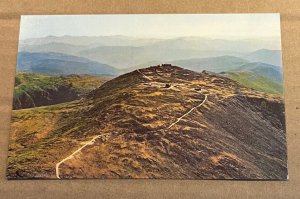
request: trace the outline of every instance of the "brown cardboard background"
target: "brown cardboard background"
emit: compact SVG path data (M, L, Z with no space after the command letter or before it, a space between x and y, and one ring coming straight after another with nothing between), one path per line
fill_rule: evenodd
M300 136L299 132L300 106L300 68L299 64L300 52L299 38L300 32L300 0L294 0L175 0L138 0L97 0L51 0L0 0L0 136L0 198L151 198L226 198L230 199L239 198L300 198L300 175L298 171L300 167ZM281 13L282 43L284 71L288 150L289 178L288 182L272 181L255 181L171 180L64 180L6 181L5 176L8 134L10 126L11 107L18 41L19 27L19 17L23 14L90 14L113 13L268 13L275 12Z

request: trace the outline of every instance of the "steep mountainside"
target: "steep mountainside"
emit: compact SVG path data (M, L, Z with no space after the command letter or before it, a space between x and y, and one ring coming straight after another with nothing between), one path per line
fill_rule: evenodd
M110 77L100 76L79 75L57 76L50 76L38 74L24 73L17 73L15 81L15 85L13 103L13 109L29 108L48 105L71 101L78 99L83 96L83 95L100 86L101 84L110 79Z
M89 94L87 98L69 103L29 110L14 111L9 153L7 178L163 178L218 179L286 179L287 172L284 109L282 98L253 90L242 86L236 82L225 77L206 72L199 73L173 66L155 66L127 73L105 83L100 87Z
M102 75L114 75L118 74L118 70L111 66L90 60L85 58L74 56L69 55L61 53L55 53L51 52L47 53L37 53L23 52L19 52L18 56L17 71L23 71L35 73L50 74L59 74L57 75L64 74L79 74Z

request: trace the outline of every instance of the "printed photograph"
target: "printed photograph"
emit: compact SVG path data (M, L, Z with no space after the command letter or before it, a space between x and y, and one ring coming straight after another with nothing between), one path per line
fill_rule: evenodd
M272 180L288 180L282 55L281 51L280 14L269 14L122 14L88 15L25 15L21 17L19 41L12 107L12 115L7 164L7 179L186 179Z

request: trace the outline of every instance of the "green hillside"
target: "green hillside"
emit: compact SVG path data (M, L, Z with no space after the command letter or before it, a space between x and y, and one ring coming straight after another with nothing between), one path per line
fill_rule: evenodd
M282 95L283 93L283 88L282 84L280 84L267 78L256 74L252 72L245 72L242 71L238 72L232 72L220 73L223 75L240 83L242 85L251 88L268 93L279 95Z
M254 63L249 63L242 65L234 70L231 70L231 72L235 71L252 72L258 75L260 75L266 78L270 79L275 82L282 84L283 80L282 72L282 68L278 66L267 64L259 62L252 62Z
M81 96L100 86L101 84L110 79L110 77L101 76L79 75L55 76L44 75L40 74L24 73L16 73L13 105L13 109L18 109L35 107L54 104L70 101L77 99Z

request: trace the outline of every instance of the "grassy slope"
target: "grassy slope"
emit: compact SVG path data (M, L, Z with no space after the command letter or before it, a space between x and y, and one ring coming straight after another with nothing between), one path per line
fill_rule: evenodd
M78 75L58 76L52 76L39 74L23 73L17 73L15 81L14 100L14 107L15 109L32 107L51 104L55 104L57 102L61 102L70 101L78 98L83 95L100 86L104 82L111 78L103 76Z
M17 175L24 175L35 163L41 169L49 170L49 164L53 167L51 162L48 162L49 158L47 154L52 154L52 158L59 156L60 152L64 153L64 150L69 150L69 148L76 146L67 136L61 137L61 134L63 130L62 126L71 122L67 119L71 117L71 113L78 109L78 101L74 101L72 102L64 103L56 105L47 106L28 109L14 110L12 113L12 124L11 128L8 161L8 171L16 174ZM68 140L68 143L67 143L62 140ZM38 174L38 176L43 176L43 174Z
M242 65L234 70L229 71L232 72L237 72L235 71L242 72L252 72L256 74L264 77L276 82L280 83L284 82L282 80L282 68L278 66L267 64L259 62L252 62L254 63L249 63ZM224 72L226 72L225 70Z
M62 79L63 78L52 76L35 74L25 73L17 73L15 80L15 88L14 93L15 97L18 97L23 94L32 92L39 91L54 87L65 83Z
M283 93L283 87L282 85L271 80L262 76L255 74L251 72L226 72L228 73L223 73L223 75L232 79L240 83L241 85L258 90L259 91L280 95L284 94Z

